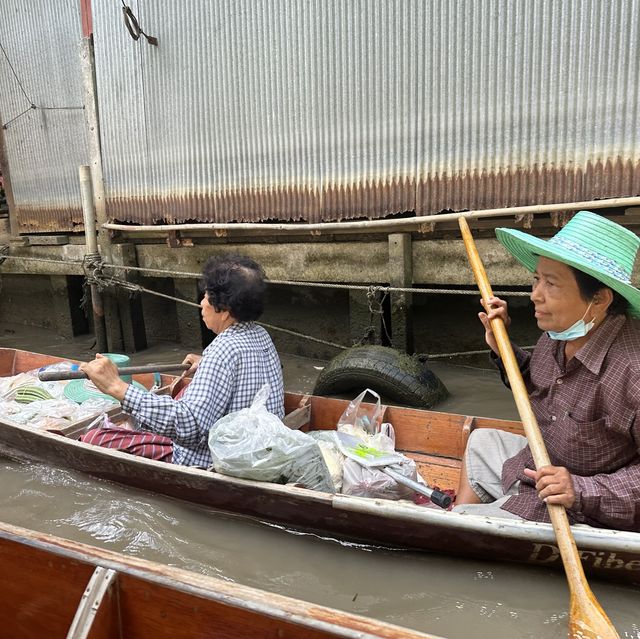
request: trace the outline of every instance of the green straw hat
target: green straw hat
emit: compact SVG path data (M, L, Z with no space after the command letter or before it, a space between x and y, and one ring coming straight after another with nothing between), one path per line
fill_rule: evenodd
M518 230L506 228L496 228L496 236L508 251L531 272L535 271L539 255L543 256L571 266L593 277L625 298L629 303L629 314L633 317L640 317L640 291L631 284L631 276L640 244L640 239L635 233L604 217L588 211L580 211L557 233L547 241Z

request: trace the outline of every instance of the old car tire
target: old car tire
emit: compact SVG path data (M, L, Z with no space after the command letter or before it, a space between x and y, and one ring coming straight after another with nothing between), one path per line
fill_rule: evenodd
M391 348L376 345L353 347L341 353L330 361L320 374L316 382L313 393L317 395L327 395L340 394L352 391L360 392L366 388L370 388L391 401L407 406L429 408L446 397L449 393L441 381L422 361Z

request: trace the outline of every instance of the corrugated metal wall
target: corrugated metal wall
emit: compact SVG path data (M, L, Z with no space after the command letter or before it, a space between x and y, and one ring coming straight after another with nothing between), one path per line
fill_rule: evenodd
M446 209L481 208L640 194L640 65L636 42L640 41L640 0L245 0L129 0L144 31L159 38L159 48L131 38L123 24L121 3L114 0L92 0L105 184L110 218L137 222L195 220L202 221L373 218L411 210L424 215ZM79 106L82 99L78 47L80 37L79 0L3 0L0 10L0 40L25 87L28 101L0 51L0 112L3 123L22 113L32 99L38 106ZM23 229L70 229L81 220L76 166L87 161L83 111L36 109L18 118L5 130L14 192Z
M414 211L424 215L444 209L480 208L640 194L639 70L640 4L637 0L586 1L504 0L226 0L183 2L158 0L131 4L144 30L160 39L158 48L131 39L121 24L117 2L94 3L105 170L112 218L138 221L195 219L205 221L284 219L326 220Z
M77 166L88 163L79 54L80 30L79 3L74 0L2 0L0 12L0 118L6 145L19 231L76 230L82 219Z

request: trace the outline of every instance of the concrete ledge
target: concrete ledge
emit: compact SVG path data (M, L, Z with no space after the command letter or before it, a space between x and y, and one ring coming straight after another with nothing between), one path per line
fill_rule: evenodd
M172 249L162 245L140 244L136 246L139 265L146 268L173 271L172 277L181 277L177 272L198 273L209 256L232 251L244 253L259 261L264 267L270 279L310 282L386 283L390 281L388 244L386 236L377 241L363 242L266 244L200 245ZM462 240L412 240L413 281L415 285L471 286L475 285ZM528 286L532 276L512 258L495 239L478 239L477 245L493 286Z
M37 235L35 236L28 236L28 244L32 246L41 245L65 245L69 243L69 238L65 235L47 235L43 236Z

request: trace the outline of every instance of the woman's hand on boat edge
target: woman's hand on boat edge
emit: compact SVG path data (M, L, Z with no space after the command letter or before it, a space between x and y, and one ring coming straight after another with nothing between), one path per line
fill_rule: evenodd
M485 308L485 312L479 312L478 316L485 329L485 340L487 344L496 355L500 355L496 340L490 322L492 319L501 318L506 328L508 328L511 322L508 312L508 307L507 302L497 297L493 296L488 299L487 305L482 299L481 302Z
M92 361L81 364L79 369L84 372L100 391L109 395L117 399L122 402L128 388L128 384L120 378L118 369L114 362L108 358L100 354L96 354L96 358Z
M192 353L189 353L185 358L181 364L187 364L191 367L183 373L182 376L190 376L194 374L198 367L203 356Z
M544 503L561 505L568 509L572 508L576 500L576 494L571 475L566 467L545 466L536 471L526 468L524 470L525 475L536 481L535 486L539 497Z

